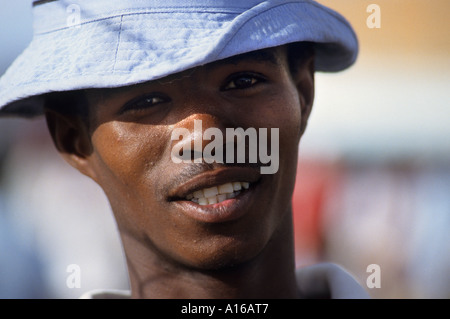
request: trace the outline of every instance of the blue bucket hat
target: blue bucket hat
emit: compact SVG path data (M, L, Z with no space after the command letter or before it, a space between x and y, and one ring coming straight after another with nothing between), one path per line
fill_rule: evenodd
M123 0L119 1L101 0L42 0L33 2L34 35L30 44L0 79L0 115L10 114L27 117L43 114L43 93L92 88L111 88L131 85L156 79L238 54L295 42L307 41L314 43L316 55L315 71L337 72L354 64L358 49L357 38L349 23L338 13L311 0Z

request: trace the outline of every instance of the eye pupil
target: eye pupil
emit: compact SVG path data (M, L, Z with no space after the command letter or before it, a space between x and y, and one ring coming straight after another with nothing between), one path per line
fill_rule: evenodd
M154 97L150 97L146 99L145 102L149 104L151 104L158 103L161 99Z
M136 99L129 102L123 107L122 112L135 111L143 111L151 108L165 102L169 101L169 99L167 98L162 97L158 96L148 96L146 97L141 97Z
M236 87L243 88L249 87L253 84L253 80L255 80L251 77L241 77L237 79L236 78L235 83Z
M223 88L225 90L234 90L232 89L242 90L249 89L261 82L265 82L264 78L261 76L256 75L252 73L249 73L245 74L241 74L233 75L232 80L231 78Z

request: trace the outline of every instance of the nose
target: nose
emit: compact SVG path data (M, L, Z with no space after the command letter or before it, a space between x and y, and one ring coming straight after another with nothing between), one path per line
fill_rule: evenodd
M190 87L186 94L177 106L177 111L178 117L174 122L172 133L172 156L177 156L184 161L192 161L195 163L208 162L207 156L213 157L215 161L223 162L223 155L222 151L224 148L226 129L235 126L236 117L232 115L233 107L227 104L227 100L221 99L220 95L207 84L203 86Z
M205 162L210 163L216 162L223 163L224 154L223 154L225 139L224 139L226 127L222 121L214 115L202 113L202 114L195 113L176 124L173 130L171 138L172 142L172 159L179 162L181 161L199 163Z

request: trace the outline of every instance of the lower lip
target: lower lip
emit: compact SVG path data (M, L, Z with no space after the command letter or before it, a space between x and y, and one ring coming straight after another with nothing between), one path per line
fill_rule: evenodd
M219 223L236 220L244 216L248 212L251 205L252 199L257 187L257 184L253 184L246 190L238 195L234 198L225 200L219 203L206 205L200 205L194 202L186 200L187 201L177 201L173 202L182 213L191 218L201 222L210 223Z

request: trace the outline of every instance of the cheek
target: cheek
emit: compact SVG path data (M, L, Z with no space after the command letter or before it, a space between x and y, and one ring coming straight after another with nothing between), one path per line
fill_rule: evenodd
M154 185L148 182L156 179L157 173L161 174L161 158L164 154L164 141L166 137L165 130L161 128L149 127L132 123L114 122L107 122L97 128L92 137L92 141L94 148L94 164L98 178L97 182L104 191L118 220L137 219L142 217L133 215L142 210L143 198L152 199L151 203L157 203L156 197L158 185Z
M262 121L261 127L276 127L280 129L280 136L282 133L287 137L300 138L301 116L301 103L298 91L294 85L289 79L287 75L284 80L280 82L277 86L271 89L259 102L263 106L258 114L253 114L253 121L257 120Z
M301 136L301 122L302 118L301 111L301 103L297 92L293 86L286 85L282 93L275 96L269 100L269 106L267 109L267 114L263 117L266 119L266 123L261 125L266 125L266 127L277 128L279 129L279 146L280 156L286 156L285 153L290 154L295 150L296 150Z
M299 95L297 90L292 84L287 87L284 102L282 107L283 111L283 121L285 121L286 131L295 141L297 143L299 142L301 134L302 109Z
M111 174L125 183L135 182L129 185L130 187L142 178L143 174L147 174L150 168L156 165L159 161L164 151L164 143L160 143L165 137L164 130L160 128L151 128L131 123L111 122L103 124L97 128L92 137L95 152L100 169L105 174Z
M270 118L272 127L279 127L278 151L279 169L273 178L272 189L273 193L280 203L290 203L295 180L298 157L298 148L301 135L301 108L299 96L297 90L293 87L286 85L283 94L279 94L277 99L272 102Z
M101 125L97 128L92 137L92 141L94 148L94 154L95 167L98 178L97 182L103 190L108 198L119 228L133 233L140 237L149 229L153 231L151 220L161 218L147 212L160 212L158 193L158 183L153 183L164 171L164 162L161 160L165 153L165 145L160 141L165 141L167 136L165 127L152 127L133 123L109 122Z

